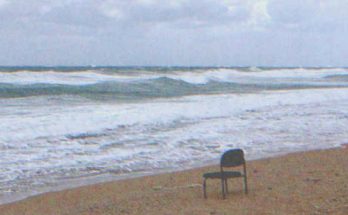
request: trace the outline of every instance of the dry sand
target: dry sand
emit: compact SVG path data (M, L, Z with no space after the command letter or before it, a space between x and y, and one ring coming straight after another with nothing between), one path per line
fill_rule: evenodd
M232 179L229 183L230 192L226 200L222 200L219 180L208 180L208 200L204 199L202 195L202 173L214 170L219 170L217 166L201 168L192 170L101 184L89 186L63 191L44 194L14 203L0 206L0 215L46 215L67 214L71 215L86 214L174 214L201 215L246 214L348 214L348 147L336 149L296 153L274 158L247 162L247 168L249 176L249 194L245 195L242 190L242 179Z

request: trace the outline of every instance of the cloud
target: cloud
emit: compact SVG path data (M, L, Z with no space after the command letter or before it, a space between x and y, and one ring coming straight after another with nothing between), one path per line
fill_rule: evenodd
M42 14L40 18L42 22L48 22L57 24L75 26L79 27L83 26L86 27L97 28L105 26L108 22L107 17L103 16L99 11L95 9L96 5L91 1L75 1L73 4L69 2L68 6L64 5L56 5L52 7L47 6L47 11Z
M281 28L298 29L302 31L306 31L307 30L312 31L335 30L339 30L347 27L348 21L347 23L348 15L346 12L348 8L347 2L340 0L332 0L328 1L324 0L294 0L290 1L284 0L270 0L268 4L268 10L273 22L275 26Z
M112 29L128 28L132 27L139 28L154 28L158 25L173 28L206 28L220 26L226 26L231 29L253 30L268 29L279 29L283 28L304 30L309 29L338 28L346 25L348 16L346 12L347 6L344 0L291 0L204 0L200 1L192 0L174 0L170 1L152 0L105 0L101 1L93 0L63 0L59 1L49 0L38 1L34 0L16 1L0 0L0 17L2 21L0 25L8 28L12 25L18 27L31 25L35 26L51 24L55 24L57 28L88 27L108 32Z
M126 22L142 25L143 24L150 24L154 25L159 24L176 24L185 23L186 26L201 26L208 25L212 23L217 24L223 24L227 22L234 22L244 20L248 15L246 9L236 3L234 8L222 1L208 0L197 1L189 0L166 1L152 0L134 0L132 1L105 1L100 6L101 11L107 16L117 21Z
M9 1L7 0L0 0L0 10L1 8L2 7L9 3Z
M342 53L347 53L343 47L348 47L348 43L345 39L348 35L348 6L344 0L200 0L194 0L69 0L0 0L0 64L73 64L154 65L166 65L170 64L183 65L217 65L278 64L305 64L304 59L313 64L317 63L344 64L345 60ZM311 52L316 49L316 56Z
M39 1L33 0L25 1L12 1L5 9L0 12L0 17L3 20L2 25L7 28L11 28L16 31L22 27L31 28L35 26L45 26L53 24L62 29L75 27L77 29L82 27L98 29L110 33L110 29L135 28L154 28L158 25L171 28L207 28L222 25L232 28L241 28L245 25L253 26L257 27L260 23L268 19L268 17L265 7L267 0L249 0L245 1L235 0L224 0L219 1L215 0L204 0L200 1L192 0L174 0L170 1L152 0L131 0L127 1L119 0L105 0L101 1L91 0L64 0L60 1L48 0Z

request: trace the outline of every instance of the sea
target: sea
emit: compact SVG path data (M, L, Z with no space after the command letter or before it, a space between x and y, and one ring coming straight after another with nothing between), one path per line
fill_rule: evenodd
M241 148L245 151L247 160L251 160L281 155L292 152L339 147L348 142L348 68L209 67L90 67L0 67L0 205L41 193L107 181L180 170L218 163L219 158L224 151L233 148Z

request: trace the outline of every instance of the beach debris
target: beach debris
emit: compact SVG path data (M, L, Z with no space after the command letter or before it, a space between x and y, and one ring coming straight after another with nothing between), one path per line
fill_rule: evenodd
M153 190L158 191L163 189L163 187L161 186L156 186L152 188Z
M151 188L156 191L165 190L172 190L186 188L197 188L197 187L201 188L203 186L200 184L190 184L186 185L180 186L169 187L157 186Z
M316 184L317 183L321 181L321 179L315 178L306 178L305 181L308 182L312 182Z
M200 184L190 184L185 187L191 188L202 187L202 185Z

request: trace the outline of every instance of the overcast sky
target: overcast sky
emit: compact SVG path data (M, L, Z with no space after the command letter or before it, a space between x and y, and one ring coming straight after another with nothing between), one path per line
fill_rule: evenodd
M348 66L348 0L0 0L0 65L113 65L117 66L134 65L156 65L169 66L173 65L192 66L261 66Z

